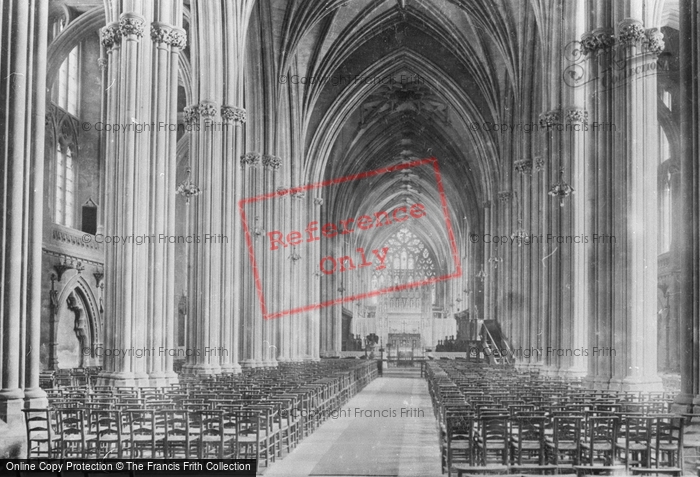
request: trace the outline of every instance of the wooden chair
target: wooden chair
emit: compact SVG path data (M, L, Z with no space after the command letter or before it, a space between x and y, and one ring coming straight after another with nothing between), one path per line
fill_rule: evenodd
M527 463L533 463L541 466L545 464L546 460L545 437L545 427L548 420L544 415L520 414L513 419L513 426L511 427L510 446L511 464L523 465L523 460Z
M559 465L565 462L572 465L577 465L580 463L581 453L580 441L581 437L581 431L583 416L572 416L556 416L552 417L553 431L551 439L547 438L545 444L547 451L549 462L554 465ZM568 457L568 460L562 462L561 457Z
M60 452L61 458L84 458L88 454L87 441L96 437L86 431L86 419L84 410L76 408L63 408L61 409L56 409L60 436Z
M487 465L489 454L495 454L499 457L498 460L502 465L507 465L508 461L509 441L508 418L508 414L498 414L482 415L478 419L478 426L480 431L475 441L475 447L478 453L480 465Z
M127 411L129 427L130 458L157 458L162 451L163 441L163 435L157 433L156 422L156 411L151 409L134 409Z
M87 441L90 456L96 458L123 458L130 442L128 433L124 431L124 422L120 411L105 409L95 409L88 412L89 432L92 437Z
M164 458L191 458L196 457L197 453L192 448L194 444L192 440L193 437L189 425L189 418L187 410L161 410L160 414L163 424L163 452Z
M604 466L612 466L615 460L617 440L617 430L619 422L619 417L612 415L590 415L588 419L587 431L581 447L583 454L583 461L588 463L591 466L595 465L596 458L600 456Z
M24 414L25 420L27 440L27 459L37 457L54 458L60 455L61 439L57 432L58 428L57 423L54 419L54 414L52 410L47 408L30 408L22 410Z
M224 415L223 411L217 410L205 410L201 411L195 411L200 425L197 443L198 455L198 459L226 458L234 458L236 451L236 433L225 433L226 428L224 420Z
M447 414L445 422L445 429L444 436L441 440L442 470L444 474L445 469L451 477L451 471L453 464L462 463L469 465L474 465L474 418L472 414L468 413L460 414Z
M651 452L653 436L652 433L652 426L654 422L654 418L638 414L625 414L621 419L624 435L624 441L621 443L619 438L616 446L618 459L625 463L626 469L629 471L631 467L651 467Z

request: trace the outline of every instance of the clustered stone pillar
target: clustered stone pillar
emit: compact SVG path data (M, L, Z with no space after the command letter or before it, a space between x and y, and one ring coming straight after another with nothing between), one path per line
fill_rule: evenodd
M685 66L680 71L680 96L683 100L681 115L681 148L680 167L682 228L679 234L680 256L680 310L681 326L679 347L681 351L681 392L676 399L676 409L681 411L698 413L700 408L700 362L697 357L700 346L700 301L700 254L700 165L697 160L700 155L700 146L697 141L700 136L700 83L700 64L697 57L697 53L700 42L700 13L695 2L691 0L680 0L680 64Z
M43 218L44 124L45 119L46 64L48 12L48 0L16 0L7 2L0 14L2 31L13 32L0 38L3 54L0 99L0 115L3 132L0 136L3 154L0 160L0 172L3 184L2 193L4 219L0 225L0 235L3 240L0 297L0 337L0 419L21 430L21 407L39 407L46 404L45 393L39 388L40 356L41 282L41 253Z
M174 306L173 246L159 238L174 234L176 131L171 127L159 128L159 123L168 125L177 123L177 94L178 56L186 42L182 26L182 1L162 1L156 9L140 8L123 12L117 4L107 11L108 25L101 30L102 43L108 54L107 111L105 115L107 122L114 124L144 123L156 125L145 132L130 128L106 138L105 153L107 158L106 175L105 234L111 236L150 236L151 240L139 246L132 241L105 249L105 348L125 350L103 358L102 382L114 385L162 385L176 380L168 350L173 350ZM139 357L138 349L151 350Z
M656 58L663 49L661 35L656 28L644 28L644 5L633 3L618 11L611 11L613 5L601 1L597 8L593 29L582 37L582 48L588 58L585 64L591 71L593 85L588 100L593 117L595 150L589 149L590 168L587 194L591 199L593 217L587 220L592 242L594 233L598 237L588 255L597 266L591 279L596 284L590 288L587 309L592 311L591 353L597 348L598 352L590 357L588 379L594 386L621 389L661 390L661 381L657 374L657 284L658 280L657 215L658 134Z

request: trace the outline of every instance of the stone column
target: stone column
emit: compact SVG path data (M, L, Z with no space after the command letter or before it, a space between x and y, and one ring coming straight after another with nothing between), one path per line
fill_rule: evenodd
M39 387L39 351L41 258L44 149L46 36L48 17L48 6L46 0L10 1L0 15L2 30L13 33L4 36L0 43L5 54L0 82L2 89L0 93L0 123L4 126L0 141L3 153L0 162L0 174L5 185L1 193L5 220L0 225L0 235L3 241L0 275L0 301L3 305L0 309L0 419L9 424L9 430L0 439L1 445L16 438L12 429L21 429L23 398L31 405L45 405L45 395ZM18 450L21 446L18 442L11 442Z
M108 20L116 19L101 30L102 44L108 55L106 122L124 124L135 122L153 124L152 130L136 132L136 127L108 137L104 149L107 158L105 197L105 234L111 236L145 236L144 244L138 245L133 241L105 248L105 347L125 350L121 356L105 356L101 381L114 385L163 385L178 379L172 369L172 358L167 351L174 348L173 336L174 326L173 244L167 244L167 237L174 234L175 172L175 153L176 131L158 124L176 124L178 56L185 43L184 29L180 28L182 13L182 2L162 2L156 10L121 11L117 5L107 13ZM138 358L138 349L149 350ZM145 30L150 25L150 36Z
M251 368L262 366L263 360L262 314L261 310L251 263L249 258L244 268L242 284L243 289L241 329L242 347L241 366ZM259 167L261 155L255 152L250 152L241 156L240 161L243 176L242 187L244 197L253 197L258 194L259 189L258 184ZM262 238L258 238L257 232L264 234L261 220L262 210L258 202L245 206L245 213L251 237L252 246L261 252L261 244ZM255 254L256 259L261 256L260 252Z
M697 100L700 96L700 65L697 59L698 46L700 42L700 14L695 1L689 0L680 0L680 64L685 66L680 70L680 95L684 102L681 111L681 151L680 158L681 208L680 232L678 235L680 275L679 285L680 317L681 321L680 336L681 393L676 398L676 410L700 412L700 362L698 354L700 347L700 308L698 304L700 300L700 224L700 165L697 159L700 155L700 146L696 140L700 135L700 104Z
M224 236L228 239L224 244L223 254L222 301L222 332L221 347L225 350L220 363L223 372L238 373L242 370L239 363L240 323L240 314L239 307L242 295L241 290L243 283L241 276L243 269L251 263L242 254L244 242L238 204L242 197L242 171L239 160L242 140L242 130L247 118L246 110L233 106L223 106L220 114L224 122L223 135L223 148L226 158L223 163L224 187L223 224Z
M625 217L625 221L614 221L613 229L617 245L614 259L616 291L613 296L615 347L616 352L611 386L627 389L663 389L656 370L657 362L656 348L658 259L657 240L657 182L658 160L657 80L655 74L641 74L645 65L656 64L656 57L664 46L656 29L644 30L640 20L624 19L618 26L618 50L626 60L625 72L630 74L623 85L612 90L615 99L614 122L618 133L613 136L615 150L613 170L613 178L617 186L613 194L613 214L617 217Z
M269 242L266 242L259 259L263 270L261 274L264 280L263 284L268 311L280 309L281 296L280 289L292 286L290 282L285 283L280 279L285 260L285 254L292 252L286 249L280 253L271 253L266 249ZM280 347L277 338L277 328L280 320L285 320L290 317L283 317L275 319L262 319L262 341L263 363L265 367L277 367L277 356ZM264 221L266 231L279 230L287 211L279 206L279 198L265 200L262 204ZM276 176L281 164L281 158L270 154L262 155L263 175L263 194L274 192L277 186Z
M30 157L31 165L29 171L29 199L28 208L31 212L28 226L29 246L27 257L27 267L28 271L27 284L28 289L26 318L26 356L24 386L25 401L28 407L42 407L47 404L46 393L39 387L41 338L42 292L42 261L44 194L44 167L46 100L46 74L48 15L48 0L42 0L31 3L30 24L35 25L34 39L28 52L33 74L27 78L27 85L32 87L33 104L29 111L32 115L31 120L27 123L32 135Z

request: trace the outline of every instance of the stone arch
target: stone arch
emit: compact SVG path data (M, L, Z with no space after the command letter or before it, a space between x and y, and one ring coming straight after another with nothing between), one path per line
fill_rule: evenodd
M70 367L82 367L99 365L101 361L100 357L96 351L102 344L102 317L98 302L88 282L80 275L76 275L69 280L57 296L54 305L56 309L51 318L50 329L51 342L49 349L49 365L50 369ZM76 356L70 356L75 352L80 353Z

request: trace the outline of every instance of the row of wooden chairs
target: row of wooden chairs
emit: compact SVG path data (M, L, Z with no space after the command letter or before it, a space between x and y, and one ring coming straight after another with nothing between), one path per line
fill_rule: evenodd
M161 388L147 387L66 386L48 390L50 408L25 410L28 442L28 457L167 457L204 458L225 457L254 458L267 466L285 451L289 452L305 437L312 433L322 422L377 376L377 364L366 362L336 362L330 361L301 366L294 365L240 375L195 377L184 376L178 384Z
M622 465L623 469L640 473L646 470L680 475L683 461L683 418L666 413L671 396L667 394L620 393L582 389L579 383L554 380L517 372L511 368L485 368L471 363L429 363L426 372L439 430L444 472L451 472L454 466L484 466L494 464L519 469L530 466L544 472L564 466L579 468L589 467L598 470Z

